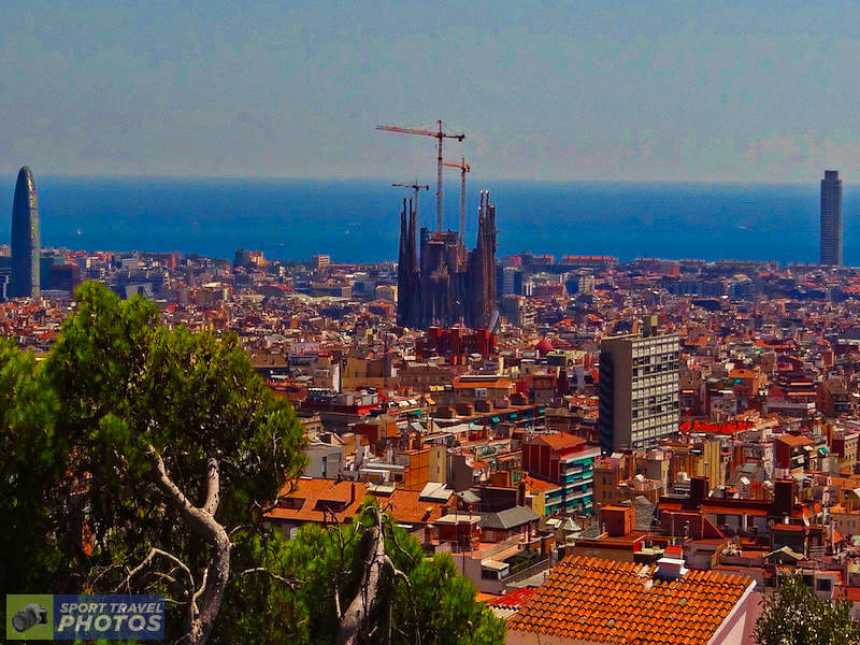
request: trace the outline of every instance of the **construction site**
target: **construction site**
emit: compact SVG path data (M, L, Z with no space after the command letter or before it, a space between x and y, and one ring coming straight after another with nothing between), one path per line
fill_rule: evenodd
M440 119L435 130L382 125L376 129L388 132L436 138L436 222L435 231L423 226L418 232L419 195L422 190L429 190L429 185L397 183L391 185L411 190L411 195L403 199L400 214L400 231L398 261L398 295L397 316L399 325L415 328L463 326L492 330L498 322L496 298L496 212L488 191L481 191L477 216L477 233L475 247L467 251L465 238L466 222L466 179L472 168L463 156L458 162L445 160L443 145L445 139L463 142L467 136L463 133L446 132ZM443 174L445 168L458 169L460 177L460 203L458 230L444 229Z

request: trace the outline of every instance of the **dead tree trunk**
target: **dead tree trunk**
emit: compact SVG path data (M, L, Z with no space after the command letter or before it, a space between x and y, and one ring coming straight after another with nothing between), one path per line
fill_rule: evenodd
M212 550L212 557L203 574L199 589L191 589L187 621L187 638L192 645L203 645L208 639L219 612L229 576L231 543L225 528L214 519L220 500L220 480L219 461L210 457L207 464L207 492L205 502L200 508L192 504L171 478L161 456L150 446L157 473L156 484L172 505L176 507L191 530L205 541Z
M385 557L385 549L381 518L381 514L377 514L377 521L365 534L368 546L362 581L355 596L347 607L340 619L337 642L341 645L352 645L358 642L359 635L366 629L370 613L378 592L381 572Z
M408 576L397 568L386 552L386 545L382 510L376 507L371 507L367 510L374 514L374 523L365 533L363 538L368 544L362 580L357 592L343 614L338 616L339 622L337 641L339 645L356 645L363 635L368 641L372 635L370 629L370 617L380 592L383 568L387 568L394 579L401 579L409 588L410 584ZM339 608L339 598L335 597L336 604ZM417 641L420 645L420 634Z

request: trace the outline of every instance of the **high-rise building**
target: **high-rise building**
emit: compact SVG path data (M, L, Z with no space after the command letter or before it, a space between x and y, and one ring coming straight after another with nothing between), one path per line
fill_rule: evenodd
M679 340L676 334L656 334L653 324L646 324L641 335L633 334L605 338L601 344L599 375L599 415L598 424L602 450L607 454L618 451L654 447L662 439L675 434L679 426Z
M836 266L843 265L843 231L842 208L842 182L836 170L826 170L824 178L821 182L820 211L820 264Z
M32 172L26 165L19 171L15 189L12 214L11 245L12 259L12 267L10 297L38 297L40 293L40 231L37 193Z

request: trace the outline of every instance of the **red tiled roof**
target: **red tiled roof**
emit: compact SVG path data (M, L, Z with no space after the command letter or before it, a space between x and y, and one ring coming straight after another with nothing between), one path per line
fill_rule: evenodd
M508 632L522 632L590 642L654 644L705 644L712 638L718 628L753 582L747 577L707 571L688 571L681 579L666 581L652 578L654 566L584 557L572 557L566 559L554 568L544 584L508 623Z
M429 523L441 517L443 507L447 505L454 509L453 493L445 503L420 500L420 490L397 489L388 497L383 496L378 498L381 506L387 509L394 521L414 524Z
M561 489L561 485L529 475L528 475L524 477L526 484L528 490L534 492L545 492L557 490Z
M776 440L793 447L799 447L813 444L812 440L804 436L794 435L783 433L774 436Z
M293 483L288 483L279 491L278 500L294 500L295 508L284 507L280 504L265 514L266 519L290 521L305 523L323 523L332 521L332 513L326 512L317 503L321 501L345 506L334 513L338 522L343 522L354 517L367 492L367 484L361 482L339 481L317 478L300 478Z
M513 385L511 379L506 377L493 375L484 377L473 377L467 378L455 377L452 381L452 387L455 389L494 388L502 389L503 388L509 388Z
M355 516L362 501L368 496L375 496L364 482L337 481L319 478L299 478L292 490L289 484L285 485L279 493L279 500L293 500L295 508L280 504L266 514L266 519L288 521L299 523L318 523L331 522L333 513L324 511L325 504L318 504L320 501L343 505L335 513L338 522L344 522ZM417 524L432 522L442 516L443 503L420 500L420 491L405 489L396 489L390 494L377 496L380 505L386 508L395 521L404 523ZM446 503L453 505L450 496ZM352 489L353 484L355 488L354 500Z
M516 588L495 599L488 602L490 606L508 609L518 610L521 606L525 605L529 598L534 594L537 589L533 587L523 587L521 588Z
M557 451L561 451L579 447L587 442L582 438L574 435L559 432L555 433L542 434L535 437L532 441L535 443L542 442Z

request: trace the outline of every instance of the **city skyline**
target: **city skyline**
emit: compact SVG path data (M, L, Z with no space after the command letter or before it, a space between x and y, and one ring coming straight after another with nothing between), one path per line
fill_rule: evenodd
M824 167L852 168L860 156L854 113L860 90L845 82L860 51L860 40L850 27L855 9L842 3L780 11L775 3L705 9L666 2L614 12L597 3L546 5L539 12L516 6L499 13L488 2L438 10L403 2L381 11L320 5L256 6L240 13L225 3L189 4L174 9L93 4L12 2L4 8L9 18L0 27L0 48L8 63L0 72L6 109L30 115L24 123L0 123L0 140L6 152L0 171L11 172L23 161L40 169L40 175L247 176L342 178L390 177L388 160L396 154L407 176L424 176L432 141L395 141L373 130L384 121L423 128L441 117L451 127L468 133L463 151L473 164L475 179L796 182L812 181ZM442 93L445 102L427 100Z
M0 24L0 186L0 295L0 520L6 606L6 640L226 643L469 645L780 645L788 641L860 645L860 174L854 61L860 59L860 3L716 3L541 0L532 3L308 2L6 0Z

